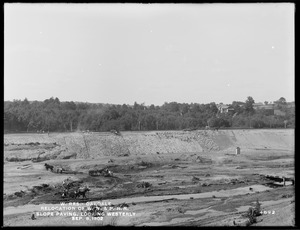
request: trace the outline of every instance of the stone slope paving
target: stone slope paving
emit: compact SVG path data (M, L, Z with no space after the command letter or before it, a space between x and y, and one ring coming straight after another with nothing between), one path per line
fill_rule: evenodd
M223 150L233 150L237 147L242 148L242 151L247 150L259 149L294 150L294 130L288 129L281 129L279 130L221 130L215 131L211 130L183 131L160 131L138 132L121 132L120 136L109 132L101 133L50 133L50 135L44 134L9 134L4 136L4 144L9 145L4 148L6 154L15 155L19 157L18 151L10 152L9 147L13 144L23 144L31 142L50 143L57 143L61 149L56 149L54 158L68 157L68 155L83 159L96 158L103 156L141 155L146 154L169 153L178 153L215 152ZM22 154L25 158L28 153L32 158L34 151L27 151L23 150ZM45 154L50 153L49 149Z

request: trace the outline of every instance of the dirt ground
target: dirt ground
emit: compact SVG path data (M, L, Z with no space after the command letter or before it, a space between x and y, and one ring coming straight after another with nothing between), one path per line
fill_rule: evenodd
M4 193L3 197L4 217L4 226L99 226L108 225L121 226L246 226L248 220L244 215L250 207L254 207L256 200L261 204L261 214L251 226L294 226L295 222L294 187L291 181L287 181L285 186L280 182L276 183L262 175L275 175L294 179L294 130L223 130L215 131L209 130L188 132L179 131L153 132L124 132L120 137L110 133L77 133L63 134L59 133L47 134L9 134L4 136ZM64 190L63 181L68 181L74 191L79 187L86 186L91 190L86 193L86 198L61 197ZM100 204L105 208L103 217L90 215L80 207L89 208L93 204ZM111 176L90 176L89 170L99 170L107 168L114 174ZM46 170L44 163L54 166L54 171ZM58 209L65 206L73 208L73 212ZM236 146L241 147L241 154L235 155ZM63 168L63 173L57 173L57 168Z

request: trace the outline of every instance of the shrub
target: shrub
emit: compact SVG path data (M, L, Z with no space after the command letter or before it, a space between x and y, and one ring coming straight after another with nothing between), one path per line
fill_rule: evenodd
M254 212L255 216L260 216L261 214L261 205L258 200L258 198L255 205Z

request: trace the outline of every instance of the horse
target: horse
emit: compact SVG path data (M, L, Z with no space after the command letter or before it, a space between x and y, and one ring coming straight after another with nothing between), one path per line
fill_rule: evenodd
M52 172L54 168L55 167L46 163L44 165L47 171L48 171L49 168L51 170Z
M87 186L82 188L78 188L78 190L76 192L76 197L80 198L81 194L83 198L86 198L86 192L90 191L90 190Z

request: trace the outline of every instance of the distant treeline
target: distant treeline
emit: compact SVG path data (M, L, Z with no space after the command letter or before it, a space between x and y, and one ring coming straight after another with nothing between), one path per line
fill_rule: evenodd
M53 98L47 99L43 102L37 101L30 102L26 99L22 100L4 101L4 132L11 132L54 131L76 131L80 130L101 131L120 130L118 131L143 130L177 130L203 128L208 126L220 128L225 127L248 128L275 128L294 127L295 123L295 108L285 101L282 97L274 103L274 107L283 113L277 115L265 109L254 109L254 101L252 97L248 97L245 102L241 102L235 101L229 105L230 111L221 111L220 107L214 103L205 104L191 103L192 104L171 102L172 103L165 103L161 106L147 106L135 102L132 106L124 104L118 105L88 103L62 102L57 98Z

